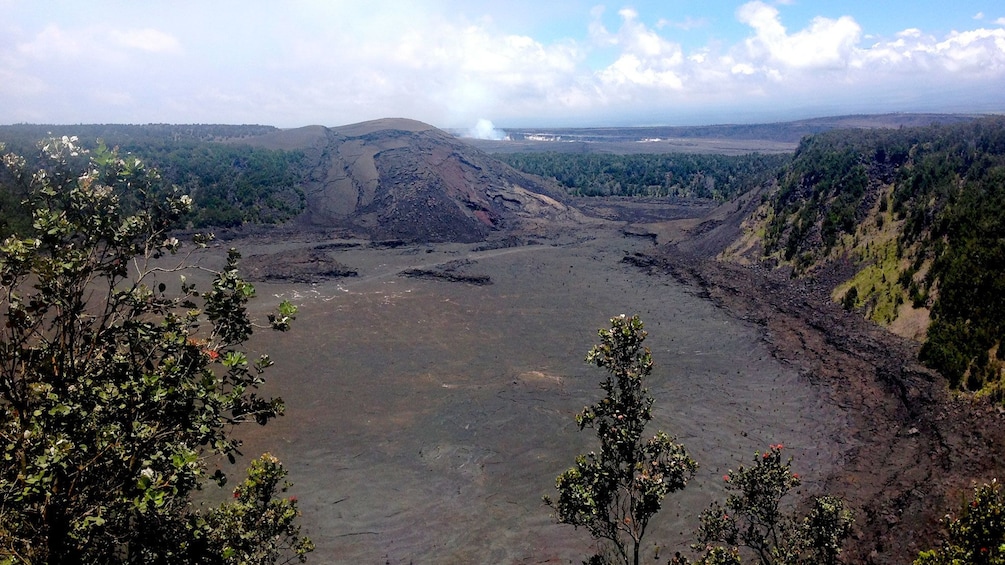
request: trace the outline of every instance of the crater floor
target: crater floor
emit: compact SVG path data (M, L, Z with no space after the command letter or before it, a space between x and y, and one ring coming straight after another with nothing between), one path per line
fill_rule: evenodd
M624 237L619 230L598 227L585 237L548 240L544 244L479 251L476 244L415 245L386 249L348 247L332 252L334 259L358 271L358 276L310 284L256 283L262 311L279 298L289 298L301 308L293 330L285 335L261 334L253 344L276 360L265 392L284 397L288 414L264 428L242 428L247 456L270 450L285 462L302 508L304 529L317 545L317 562L376 563L577 563L590 553L588 533L555 523L540 497L554 492L554 478L573 463L575 455L597 447L593 433L576 429L574 414L601 397L601 371L585 364L584 356L612 315L639 313L645 323L656 366L649 387L656 400L651 432L661 429L679 438L701 466L696 478L684 491L670 496L646 537L665 551L685 548L697 526L697 516L713 497L722 497L722 475L773 443L784 443L809 491L838 466L849 446L841 437L848 415L823 401L809 382L770 354L756 326L733 318L666 275L648 275L621 260L626 254L653 249L646 239ZM466 274L492 280L482 285L397 276L403 270L460 262ZM240 244L246 255L326 243Z

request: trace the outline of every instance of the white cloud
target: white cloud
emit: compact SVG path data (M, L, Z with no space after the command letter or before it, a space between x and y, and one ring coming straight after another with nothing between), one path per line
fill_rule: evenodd
M617 45L618 39L616 35L609 32L602 22L601 19L606 9L601 5L597 5L591 9L590 13L591 19L588 28L590 38L593 44L600 46L612 46Z
M900 73L917 72L929 72L944 73L947 79L952 75L960 76L995 75L1005 74L1005 29L981 29L954 33L940 41L915 29L903 30L894 41L878 43L859 52L859 66L864 69L881 70L894 70Z
M110 29L103 26L72 29L66 29L51 23L29 40L19 43L16 48L19 54L25 57L45 61L69 61L98 59L104 62L125 61L128 57L128 49L152 53L176 53L180 51L179 41L170 34L152 28L136 29Z
M74 34L65 32L57 25L52 24L47 26L30 41L17 44L16 49L19 54L27 58L41 60L61 59L62 60L79 58L84 55L84 48L79 37Z
M635 85L647 87L668 88L675 90L680 90L684 87L680 76L672 70L667 69L659 70L641 60L638 56L629 53L623 55L611 65L599 73L599 78L603 83L621 86L626 85Z
M756 72L754 67L747 63L736 63L729 69L733 74L752 75Z
M954 71L999 72L1005 70L1005 30L1001 29L989 30L984 28L955 34L945 40L936 44L933 52L942 59L943 63L948 70Z
M513 17L491 17L459 0L437 0L434 4L374 2L381 8L350 2L307 2L239 11L237 3L199 3L183 16L167 9L144 17L57 21L47 14L34 25L8 25L0 49L0 122L33 119L51 107L67 112L46 121L190 121L261 122L289 126L317 123L333 125L393 115L415 118L445 127L466 127L489 115L499 124L657 122L700 111L716 117L720 109L792 106L817 101L836 107L836 100L903 100L904 96L933 98L939 85L984 85L973 90L988 99L998 96L1005 77L1005 28L992 26L936 37L928 30L909 28L891 36L867 34L853 17L814 18L801 28L785 27L786 2L751 1L733 13L745 35L728 40L714 29L705 45L685 48L674 39L679 31L712 25L706 19L625 9L607 14L601 5L581 14L579 37L544 40Z
M852 18L844 16L836 20L820 17L814 18L808 28L789 35L780 20L779 10L758 0L743 5L737 11L737 18L754 29L755 35L746 41L749 56L755 60L797 69L841 68L847 66L861 37L861 28Z
M737 19L752 31L746 40L731 46L709 45L686 54L681 46L660 33L660 27L671 27L665 21L648 27L634 8L619 10L620 27L609 29L602 23L603 7L595 7L588 27L590 44L567 42L545 45L528 36L498 33L489 22L463 23L444 20L411 30L397 38L383 38L395 55L396 65L388 65L377 48L366 65L374 76L358 82L374 85L368 106L375 118L383 105L393 106L418 93L426 113L419 118L455 126L486 114L509 121L536 114L539 120L590 119L613 111L648 115L725 105L786 104L785 100L811 101L843 98L881 101L896 89L911 91L923 98L926 85L950 84L962 74L991 76L1003 72L1001 61L1005 48L1000 30L965 32L938 39L911 27L888 39L877 38L864 46L861 26L851 17L813 19L804 29L786 30L779 10L762 2L748 2L737 11ZM592 71L586 64L598 55L609 62ZM914 74L928 72L920 84ZM354 86L343 81L342 86L352 92ZM423 31L431 26L439 31L434 34ZM344 57L357 58L350 48Z
M180 45L177 39L171 35L155 29L146 28L144 29L120 30L110 30L109 35L115 44L120 46L155 53L176 53L180 51Z
M668 27L686 31L707 27L710 21L706 18L694 18L686 15L683 20L672 20L663 18L659 19L656 25L657 29L662 29Z
M683 52L678 44L668 41L638 20L638 13L631 9L624 9L618 12L623 22L617 33L612 34L604 30L606 35L601 38L603 44L616 46L621 53L612 64L597 72L597 77L603 85L618 87L619 91L626 87L638 87L673 90L678 91L684 89L684 82L680 71L684 62Z
M570 41L546 45L529 36L499 32L489 20L472 22L459 18L417 15L411 25L394 27L399 23L396 16L387 21L375 14L368 22L374 31L361 36L358 31L335 29L329 35L300 38L284 52L275 54L276 72L289 75L288 83L294 86L292 96L304 96L298 105L318 109L320 115L334 114L341 107L356 108L354 121L383 117L394 107L396 114L446 125L470 124L484 115L508 117L535 107L561 104L563 99L574 98L575 80L583 58L580 47Z

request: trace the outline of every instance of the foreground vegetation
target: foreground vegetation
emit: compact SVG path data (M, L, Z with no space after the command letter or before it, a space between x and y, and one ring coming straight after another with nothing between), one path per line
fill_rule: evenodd
M661 510L665 497L684 488L697 471L697 464L687 453L686 448L661 431L647 439L643 437L655 401L644 386L653 366L651 351L643 345L647 334L639 317L622 315L611 319L611 328L598 331L602 342L590 350L586 361L609 372L600 385L606 396L576 417L580 429L593 428L600 443L600 451L578 456L575 466L556 478L557 500L545 495L544 502L555 510L558 522L586 528L597 542L596 553L586 562L592 565L609 564L638 565L642 558L643 539L651 519ZM791 459L783 462L781 443L755 455L753 465L732 471L723 477L730 494L724 504L715 501L702 515L692 550L699 555L697 563L705 565L741 564L744 559L765 565L839 564L842 544L851 533L852 517L841 499L831 496L813 497L810 511L804 518L783 510L784 500L800 482L798 474L791 472ZM690 563L687 557L676 551L669 564L684 565ZM658 543L653 558L659 560Z
M593 428L601 444L600 452L578 456L575 466L558 477L556 483L559 499L544 498L545 503L554 508L560 522L586 528L594 538L602 542L589 563L619 563L639 565L643 540L650 520L659 511L666 496L684 488L697 471L697 465L683 447L661 431L648 439L643 438L654 400L645 387L644 380L651 372L653 364L650 351L642 345L646 335L639 317L621 316L611 319L611 329L598 332L602 341L589 352L586 361L608 371L608 376L601 384L605 397L576 417L580 429Z
M1005 564L1005 496L998 481L994 480L974 489L973 497L958 510L956 516L947 515L944 521L947 531L946 538L939 547L921 552L916 560L914 565L949 565L964 564L997 565Z
M236 251L214 275L210 289L200 292L181 275L189 265L180 242L167 233L190 210L191 198L183 194L164 195L159 176L138 161L101 149L89 155L84 170L75 165L87 153L70 138L45 142L46 168L33 170L15 153L3 156L11 177L30 198L32 226L0 243L0 305L5 322L0 336L0 563L265 563L304 558L313 547L297 526L297 500L283 497L285 469L268 453L252 463L246 479L233 490L234 501L201 510L192 505L193 492L213 485L222 487L228 478L221 468L210 474L211 461L234 457L240 444L230 435L234 426L249 422L266 423L283 412L283 401L259 396L256 391L270 362L266 355L252 362L241 348L254 330L245 308L255 291L238 275ZM296 309L285 302L269 321L273 329L287 330ZM131 201L133 213L123 211L124 199Z

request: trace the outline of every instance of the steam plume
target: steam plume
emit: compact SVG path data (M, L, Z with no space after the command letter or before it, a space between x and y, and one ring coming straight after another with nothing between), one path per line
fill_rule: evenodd
M496 128L490 120L482 118L484 119L479 119L476 125L468 131L468 136L476 139L493 140L507 140L508 137L504 131Z

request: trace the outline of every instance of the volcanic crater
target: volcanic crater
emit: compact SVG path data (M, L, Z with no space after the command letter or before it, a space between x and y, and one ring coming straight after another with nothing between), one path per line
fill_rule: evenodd
M1001 471L1005 453L1001 416L982 405L948 397L942 379L915 363L916 346L831 304L822 281L796 279L764 267L723 264L715 256L738 236L740 222L760 198L755 192L718 207L663 201L569 200L554 183L517 172L461 140L420 122L394 119L334 128L315 127L273 132L252 141L263 146L301 149L308 158L307 209L295 225L234 242L259 270L259 295L292 300L301 309L292 333L280 338L255 336L252 347L270 353L277 365L265 391L285 398L288 415L264 428L241 431L248 456L270 450L285 460L320 562L443 563L577 563L591 550L587 533L557 524L540 501L577 454L596 448L589 433L579 433L573 415L600 396L600 374L582 361L597 332L614 314L639 313L646 324L656 366L649 388L656 400L653 426L678 437L702 467L687 489L668 498L646 537L665 549L685 550L708 502L723 495L721 476L770 444L784 443L804 481L800 497L826 491L846 498L858 517L845 556L850 563L905 563L933 542L939 519L973 482ZM211 249L200 260L218 263L221 251ZM254 305L263 316L271 300Z

